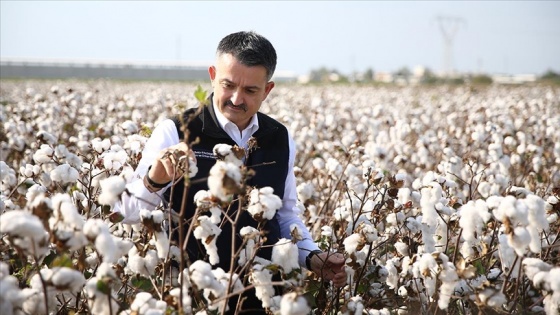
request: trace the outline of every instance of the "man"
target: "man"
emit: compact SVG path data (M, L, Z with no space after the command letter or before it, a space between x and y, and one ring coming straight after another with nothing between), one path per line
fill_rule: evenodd
M299 250L299 263L338 286L345 285L344 258L341 254L322 252L313 241L309 232L297 214L296 203L297 199L295 174L293 170L295 158L295 145L287 130L282 124L258 111L274 86L274 82L270 81L276 66L276 52L271 43L265 38L253 32L240 32L227 35L218 45L215 64L208 69L213 91L209 99L210 104L204 106L201 112L187 111L181 119L163 121L156 127L147 143L137 170L138 179L127 186L132 196L124 196L120 211L125 215L125 222L138 221L138 210L144 208L153 209L162 197L171 202L176 212L180 212L183 198L183 180L178 180L171 195L170 183L179 177L174 166L174 160L166 153L179 151L196 156L198 172L190 181L184 218L188 223L195 210L193 195L201 189L209 190L205 179L217 159L211 151L216 144L224 143L238 146L247 150L249 139L256 142L244 160L246 166L254 170L254 174L249 180L249 185L260 188L270 186L282 201L282 206L272 220L268 220L264 229L267 233L265 245L274 245L281 237L291 239L290 226L297 224L303 233L303 239L297 243ZM232 226L226 222L218 239L220 260L218 266L228 272L230 267ZM191 261L204 257L204 250L192 236L187 243L187 251ZM249 225L256 226L256 222L248 215L247 211L243 211L236 229ZM252 296L240 309L263 308ZM257 255L270 260L271 247L264 247ZM237 230L236 245L240 244L241 239ZM184 130L188 130L188 140L184 141ZM237 211L237 206L233 206L231 211Z

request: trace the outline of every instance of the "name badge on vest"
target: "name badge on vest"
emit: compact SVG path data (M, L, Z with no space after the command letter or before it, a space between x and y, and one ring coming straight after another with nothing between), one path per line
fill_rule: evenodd
M209 159L216 160L217 158L212 151L194 150L195 157L198 159Z

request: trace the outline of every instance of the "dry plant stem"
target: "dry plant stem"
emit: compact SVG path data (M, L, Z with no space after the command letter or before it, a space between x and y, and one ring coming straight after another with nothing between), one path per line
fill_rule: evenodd
M469 263L471 263L475 262L479 260L481 260L486 257L489 256L491 257L493 253L497 251L499 249L495 248L497 249L493 249L485 254L469 261ZM487 270L486 266L485 269L486 270Z
M47 286L45 281L41 273L39 258L34 255L33 256L35 262L35 266L37 270L37 273L40 279L43 289L45 307L45 311L48 313L49 308L47 294ZM36 252L35 244L36 243L32 242L33 250L34 253Z
M463 228L461 228L457 237L457 241L456 241L454 253L453 258L453 264L454 266L456 261L457 255L459 251L458 249L461 236L462 236Z
M363 195L360 199L362 203L358 212L357 218L359 218L361 215L363 211L363 206L364 208L366 198L370 188L372 187L372 185L368 183L368 185L365 190ZM349 201L350 201L351 209L353 209L352 200L345 180L345 186ZM355 228L356 222L357 221L353 220L352 232ZM382 202L384 201L383 199Z
M504 293L505 293L506 288L508 284L508 281L512 273L517 262L519 258L520 257L516 255L515 259L510 269L507 274L502 287L501 292Z
M109 307L109 314L113 314L112 310L111 295L111 289L109 289L109 291L107 295Z
M543 260L547 259L552 249L553 248L557 246L553 245L557 242L560 236L560 229L556 234L554 241L552 244L549 244L548 248L543 259ZM546 238L547 240L548 243L548 238Z
M162 294L158 289L157 283L155 282L151 276L148 277L151 282L153 287L155 291L159 297L160 301L163 297ZM144 268L147 273L149 273L148 269L146 267Z
M496 239L497 234L499 229L498 228L497 226L495 227L494 228L494 232L493 230L491 241L489 245L489 248L492 248L493 244ZM493 255L489 255L485 265L485 270L488 270L489 264L491 260L492 256ZM495 221L496 223L497 224L499 222Z
M79 308L79 303L81 300L81 291L78 291L76 295L75 308L77 311Z
M338 180L335 185L332 186L327 198L327 199L319 211L317 212L317 216L320 216L323 211L327 208L328 202L334 194L338 189L337 188L340 184L342 180L343 176L341 176ZM348 166L351 162L350 156L348 156L348 158L346 162L346 164L343 168L342 173L348 168Z
M354 289L354 296L357 296L357 292L359 287L359 284L362 278L364 273L367 266L367 264L366 262L362 268L360 268L360 272L356 278L355 281L356 281L356 285ZM365 262L369 261L369 259L373 251L373 247L371 245L368 252Z
M27 177L24 179L17 185L16 186L9 194L7 197L9 200L12 196L17 190L21 185L23 185L28 178Z
M189 185L184 185L182 200L181 209L179 215L179 244L185 244L182 246L186 248L188 237L185 239L184 233L184 222L183 218L186 207L187 196ZM180 251L180 273L182 278L182 273L185 267L185 249ZM179 313L183 313L183 294L186 294L183 291L183 284L180 285ZM191 224L189 228L189 232L190 232L193 224Z
M225 296L218 298L213 301L218 302L219 302L223 300L228 299L237 295L239 295L247 290L255 288L257 286L254 284L249 284L241 290L227 293ZM282 285L285 283L281 281L273 281L262 285ZM224 313L219 313L222 314Z
M515 285L514 294L512 301L516 301L517 299L519 289L520 281L520 280L522 276L522 269L524 268L519 268L518 273L518 274ZM514 302L509 310L510 315L511 314L513 313L513 308L514 310L517 303ZM522 261L521 260L520 265L522 265ZM524 298L523 300L522 298L522 304L523 302Z
M232 251L235 250L236 229L242 210L242 206L244 202L244 195L240 195L238 202L238 207L234 222L232 223L231 234L231 247ZM234 272L234 262L238 255L232 255L230 259L230 269L229 271L230 275L229 284L226 290L226 296L230 294L233 285L232 281ZM241 303L241 293L238 296L238 301L235 314L237 312ZM222 310L222 314L225 314L228 303L224 303L223 309ZM243 191L247 188L244 186Z

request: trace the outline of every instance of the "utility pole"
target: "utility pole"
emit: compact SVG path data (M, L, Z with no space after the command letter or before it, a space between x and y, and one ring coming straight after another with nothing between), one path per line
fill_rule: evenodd
M453 42L460 25L465 22L463 18L458 17L444 16L438 16L437 19L439 23L440 30L443 37L444 43L443 70L443 75L446 77L450 77L454 73L453 56L453 51L452 50L453 46Z
M176 37L175 47L176 49L176 61L179 62L181 61L181 35L177 34Z

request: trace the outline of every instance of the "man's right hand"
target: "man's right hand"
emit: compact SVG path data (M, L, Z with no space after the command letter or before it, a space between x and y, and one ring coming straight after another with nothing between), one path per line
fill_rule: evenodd
M161 150L151 167L148 173L149 178L153 181L159 184L163 184L179 178L183 175L183 169L180 167L176 167L178 163L188 163L187 158L190 155L196 162L196 159L193 151L189 149L186 143L180 141L180 143Z

